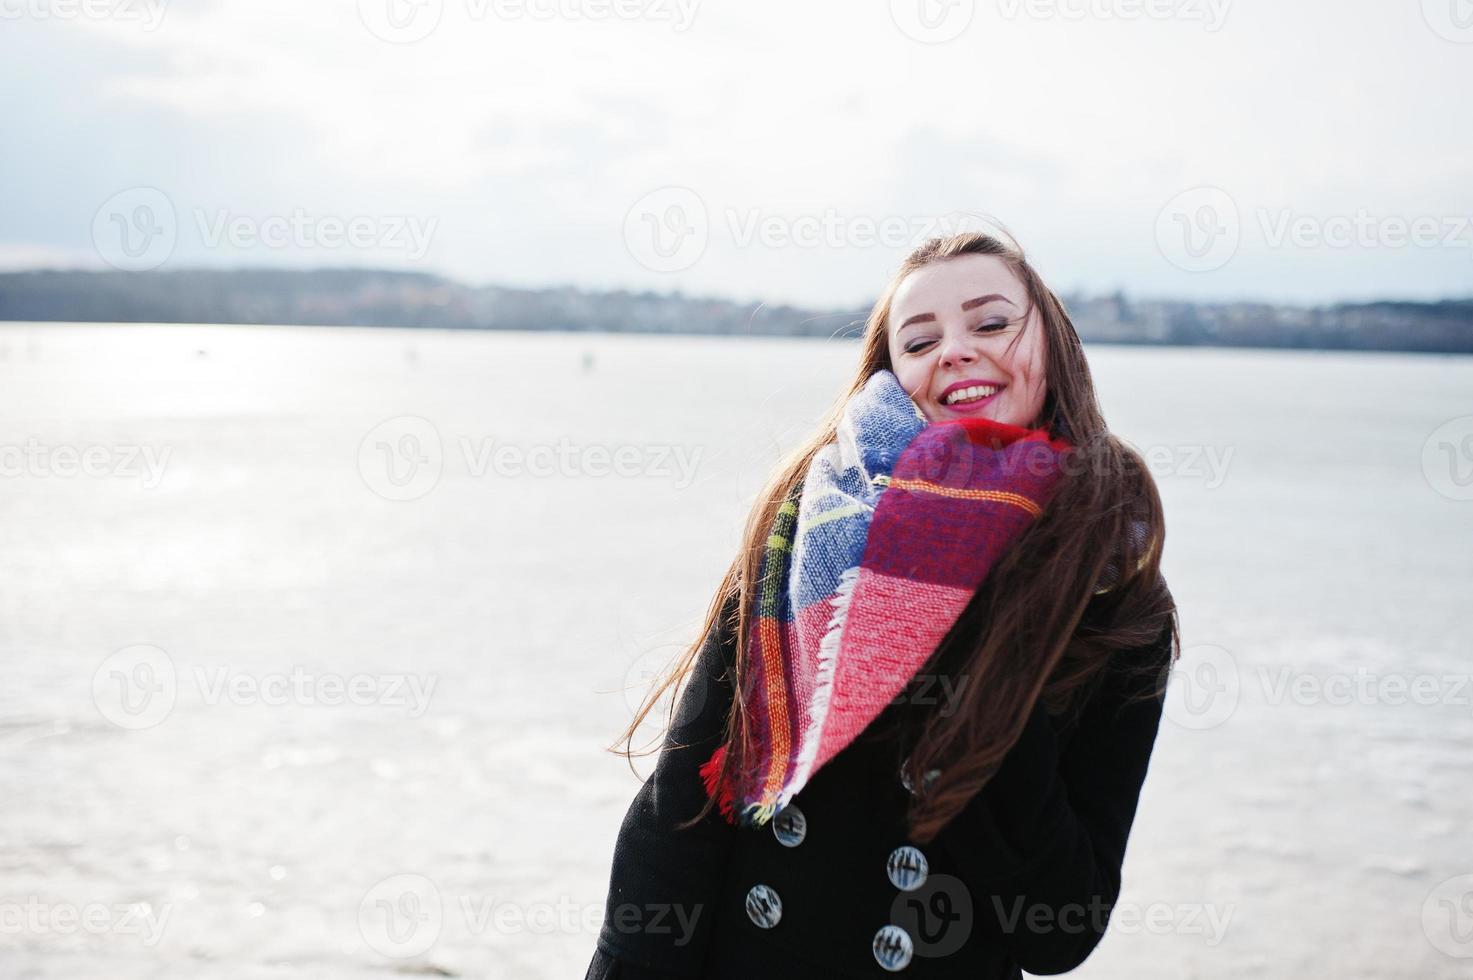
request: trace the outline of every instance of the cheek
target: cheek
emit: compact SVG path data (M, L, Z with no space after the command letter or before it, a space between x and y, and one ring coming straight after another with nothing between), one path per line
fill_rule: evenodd
M915 398L924 397L930 370L918 362L916 358L901 358L898 352L892 351L891 361L892 371L905 390Z
M912 398L929 421L936 421L936 412L926 399L929 390L930 368L924 365L918 365L913 358L907 360L904 365L891 368L902 387Z

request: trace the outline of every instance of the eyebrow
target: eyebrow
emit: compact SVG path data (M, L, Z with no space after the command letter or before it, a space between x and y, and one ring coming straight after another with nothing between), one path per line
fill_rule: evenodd
M998 300L1014 305L1007 297L994 293L968 300L962 303L960 309L964 312L991 301ZM910 317L896 329L896 335L908 326L925 322L933 322L936 318L934 313L918 313Z

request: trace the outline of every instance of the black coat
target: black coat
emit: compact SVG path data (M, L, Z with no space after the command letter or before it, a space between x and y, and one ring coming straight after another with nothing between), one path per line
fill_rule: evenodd
M718 745L730 701L734 644L729 630L717 629L703 645L654 771L627 810L616 844L604 920L586 979L665 980L672 978L798 978L912 976L984 979L1067 972L1082 963L1100 940L1120 887L1120 868L1162 711L1160 697L1126 703L1135 694L1157 692L1170 655L1169 629L1153 645L1115 655L1077 716L1058 720L1039 705L993 779L931 843L918 848L928 868L923 883L914 888L914 862L895 854L894 878L888 867L896 850L911 844L902 821L908 791L899 778L909 705L892 705L854 742L822 767L792 802L807 823L799 841L791 820L781 821L791 847L778 840L778 819L756 831L732 826L715 811L693 828L677 832L672 826L695 815L706 797L697 768Z

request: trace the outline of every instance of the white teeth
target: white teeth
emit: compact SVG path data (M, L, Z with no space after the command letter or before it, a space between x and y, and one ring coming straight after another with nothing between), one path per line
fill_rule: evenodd
M973 386L962 389L955 390L946 397L945 404L951 405L959 402L988 397L1000 390L997 386L983 385L981 386Z

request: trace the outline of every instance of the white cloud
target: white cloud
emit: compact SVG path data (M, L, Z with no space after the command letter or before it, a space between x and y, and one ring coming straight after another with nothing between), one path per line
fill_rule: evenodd
M726 215L752 212L787 220L834 210L850 222L958 211L987 211L1005 220L1066 288L1076 285L1157 293L1302 297L1467 292L1469 251L1370 249L1283 254L1257 240L1255 213L1286 208L1326 217L1359 207L1390 215L1473 215L1472 166L1451 121L1473 75L1473 46L1452 44L1424 23L1415 5L1309 0L1291 5L1217 3L1218 30L1185 13L1209 5L1182 0L1173 19L1129 18L1127 0L981 2L963 35L948 44L920 45L897 28L886 3L700 2L686 31L665 20L596 19L593 6L553 20L498 17L476 0L444 0L436 29L416 44L388 44L372 35L353 2L319 5L273 0L220 0L204 5L170 5L155 31L118 21L7 25L12 45L27 37L75 59L100 46L109 53L101 86L67 93L61 56L44 69L0 67L8 88L42 101L72 99L135 130L128 143L143 177L100 152L71 167L24 169L25 194L64 202L81 166L89 184L144 180L152 144L159 178L182 205L263 212L301 206L338 213L387 208L439 217L434 267L467 278L674 288L817 302L848 302L872 292L902 249L737 247L726 232ZM678 274L656 275L631 258L620 233L632 203L667 184L693 188L716 220L706 258ZM1163 204L1198 184L1225 188L1246 216L1239 256L1221 270L1192 276L1162 259L1153 232ZM85 230L38 227L37 213L0 230L0 239L83 250ZM53 133L34 152L63 154L76 145ZM178 262L214 259L180 243ZM658 13L664 0L618 0ZM271 252L263 265L307 258Z

